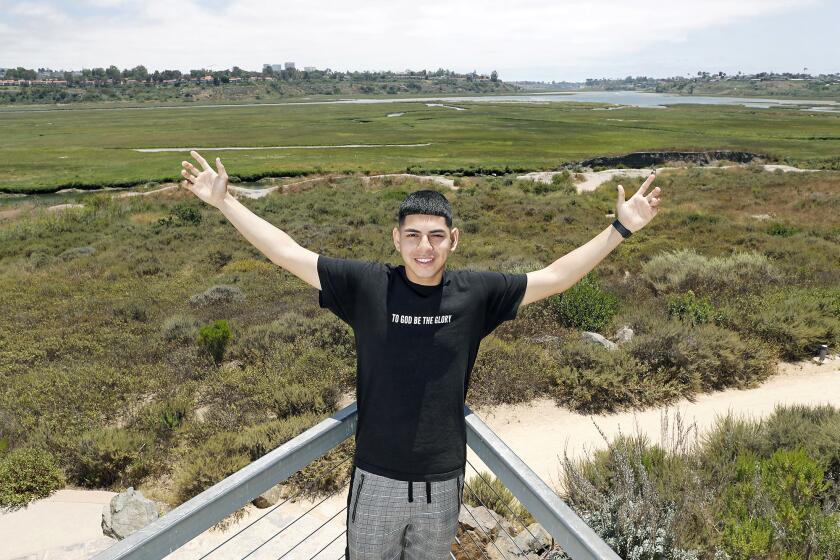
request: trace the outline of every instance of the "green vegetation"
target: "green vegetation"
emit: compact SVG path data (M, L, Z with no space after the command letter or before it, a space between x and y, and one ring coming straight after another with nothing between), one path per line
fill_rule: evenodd
M218 212L182 189L147 197L115 198L108 192L79 196L86 206L55 213L37 206L0 222L0 303L9 319L0 323L0 434L10 454L22 448L49 452L69 483L118 489L130 484L173 506L291 438L335 410L341 395L353 391L355 364L352 330L318 305L316 291L262 257ZM548 396L578 411L604 411L645 406L724 387L747 387L771 375L778 357L811 355L817 343L840 343L840 288L836 274L840 245L835 219L840 206L840 179L836 173L787 174L688 167L657 178L670 201L650 227L627 240L599 266L597 286L591 278L563 296L524 306L516 320L502 324L481 346L467 397L472 406ZM523 272L543 267L607 227L615 201L615 181L592 193L524 192L513 175L494 177L459 177L459 191L442 190L454 204L455 222L465 233L448 266ZM260 216L284 229L300 244L322 254L398 263L390 238L399 201L411 190L430 186L412 179L388 178L364 182L352 177L318 179L299 191L242 201ZM347 468L337 468L352 451L352 441L295 476L291 484L312 493L336 487L346 480ZM630 324L637 337L612 352L580 342L580 326L596 324L605 337ZM201 327L225 320L233 337L217 333L206 340L228 340L217 355L198 342ZM753 214L768 213L798 230L790 236L771 235ZM565 296L576 321L563 323L557 315L557 305ZM43 486L23 469L14 487ZM686 217L699 214L720 219L686 222ZM640 181L623 179L630 193Z
M199 329L198 343L205 351L211 355L216 365L220 364L228 344L232 337L232 333L228 322L224 320L217 320L211 325L204 326Z
M228 70L195 69L186 74L178 70L150 71L142 65L122 70L113 65L108 68L83 69L79 73L54 71L38 72L20 67L5 70L4 80L36 80L0 88L0 105L24 106L34 104L73 104L77 106L135 106L139 104L199 102L204 103L239 103L257 101L262 102L308 96L329 98L365 95L388 95L504 93L518 91L517 87L500 81L495 71L489 76L475 73L459 74L446 69L399 72L345 72L329 70L265 69L261 72L247 71L235 66Z
M684 294L678 294L670 298L668 304L668 313L670 317L675 317L682 320L687 321L694 325L709 323L713 318L714 312L714 308L708 298L698 297L690 290Z
M522 530L535 521L528 510L518 501L502 482L488 471L481 471L465 482L463 502L474 507L483 506L499 514L514 526L513 535Z
M289 177L305 174L402 172L472 174L499 174L552 168L598 155L617 155L640 150L692 150L719 149L746 150L800 166L831 169L840 167L840 114L812 114L793 109L760 109L732 106L682 106L665 109L623 108L609 111L595 110L593 105L558 103L544 105L476 102L458 104L468 110L459 111L416 103L249 106L200 108L183 105L176 108L107 110L56 110L49 112L0 112L0 148L4 155L0 164L0 192L53 192L66 187L125 186L180 179L180 161L188 157L188 148L373 145L379 147L235 150L204 151L204 157L221 157L230 173L246 182L268 177ZM567 188L562 184L542 185L522 183L526 190L545 192ZM136 152L145 148L184 148L181 152ZM173 215L170 226L192 217ZM688 222L689 226L703 228L708 224ZM694 210L685 213L689 221ZM401 112L397 118L386 115Z
M728 75L724 72L711 73L699 70L696 76L690 77L679 76L666 78L638 77L628 76L622 79L586 79L586 89L603 90L630 90L677 94L802 99L840 99L840 74L823 74L816 76L805 73L786 73L762 72L754 74L744 74Z
M555 313L557 321L564 327L586 331L600 331L611 321L618 311L618 301L615 296L601 289L596 278L596 272L590 272L572 287L561 294L549 298L548 303L551 310Z
M778 407L773 415L763 421L741 419L730 414L720 419L710 433L698 440L692 426L684 426L679 417L662 434L663 445L654 444L641 436L621 436L608 443L608 448L580 461L564 460L565 490L573 508L624 558L677 558L750 560L757 559L840 559L840 486L837 477L840 460L840 410L830 407Z
M26 506L32 500L45 497L64 486L64 477L53 456L48 452L40 449L30 448L19 448L5 455L0 455L0 509L11 510Z

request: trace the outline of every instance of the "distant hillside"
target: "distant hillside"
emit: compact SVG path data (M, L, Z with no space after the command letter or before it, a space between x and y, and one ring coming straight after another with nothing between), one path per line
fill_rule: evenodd
M336 72L329 69L302 71L293 68L273 71L268 67L262 72L249 72L236 67L230 70L218 71L193 70L188 74L173 70L149 72L144 66L123 70L113 67L107 69L99 68L74 71L31 70L22 68L6 70L0 81L0 105L41 104L95 102L256 101L311 96L334 96L440 94L470 94L507 93L520 91L519 87L501 81L495 72L489 76L476 73L458 74L449 70L392 72Z
M585 91L633 91L680 94L685 95L705 95L751 97L772 97L840 100L840 74L826 74L815 76L808 74L784 73L768 73L727 75L725 72L711 73L700 71L696 76L688 77L682 76L659 78L643 76L628 76L624 78L590 78L583 82L552 82L529 81L511 82L523 89L533 91L578 90Z
M808 74L782 73L767 73L727 75L725 72L711 73L701 71L692 77L684 77L652 78L643 76L620 79L588 79L584 85L586 89L607 90L633 90L693 95L749 96L763 97L777 97L831 99L840 99L840 74L827 74L815 76Z

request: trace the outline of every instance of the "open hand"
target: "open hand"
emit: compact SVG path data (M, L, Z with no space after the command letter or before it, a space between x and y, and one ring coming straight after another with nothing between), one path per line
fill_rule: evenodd
M625 193L622 185L618 185L618 198L616 212L617 219L628 229L632 232L636 232L643 227L658 213L660 188L658 186L645 196L645 192L654 180L656 176L653 171L632 197L625 202Z
M181 162L184 169L180 173L186 178L181 184L205 202L215 207L219 206L227 195L228 176L220 158L216 158L218 173L212 169L205 159L195 151L190 151L191 156L204 168L200 171L188 161Z

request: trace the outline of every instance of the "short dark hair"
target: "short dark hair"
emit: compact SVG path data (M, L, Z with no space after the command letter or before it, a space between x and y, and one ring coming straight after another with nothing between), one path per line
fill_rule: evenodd
M401 204L399 210L399 226L403 225L407 215L419 214L440 216L445 218L447 227L452 228L452 212L450 202L440 193L433 190L419 190L409 194Z

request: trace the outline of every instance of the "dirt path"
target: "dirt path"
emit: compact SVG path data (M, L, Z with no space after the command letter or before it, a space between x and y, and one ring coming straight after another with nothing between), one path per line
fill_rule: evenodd
M576 182L577 193L594 191L603 184L618 176L625 176L633 178L648 177L650 169L627 169L611 169L594 172L584 172L576 175L583 175L582 179ZM551 184L553 177L564 171L537 171L518 176L517 179L530 180L547 184ZM802 169L785 165L768 164L763 166L764 170L770 172L777 170L781 170L785 172L813 172L818 170ZM710 169L727 169L735 167L744 167L739 165L730 165L717 167L706 167ZM671 167L658 167L657 172L685 168Z
M407 178L414 178L421 182L425 181L432 182L445 186L453 190L458 190L459 187L455 186L454 179L442 176L432 175L426 176L413 174L402 173L398 174L389 174L366 176L361 177L362 181L366 184L372 179L377 179L390 177Z
M660 440L662 414L678 411L687 423L695 423L700 434L711 428L717 417L730 411L754 418L762 418L770 415L778 404L813 404L828 403L840 408L840 359L836 356L821 365L811 362L779 364L779 373L757 388L745 390L734 389L697 396L692 403L685 398L673 406L654 408L635 413L631 412L608 415L582 415L556 406L552 400L542 399L519 405L505 405L479 409L475 411L503 440L510 448L544 480L556 488L560 479L558 468L565 449L569 456L576 458L583 456L585 451L604 448L607 444L597 431L599 427L609 439L620 433L634 432L637 428L655 442ZM468 451L468 460L480 470L483 465L472 451ZM468 466L468 478L474 471Z

